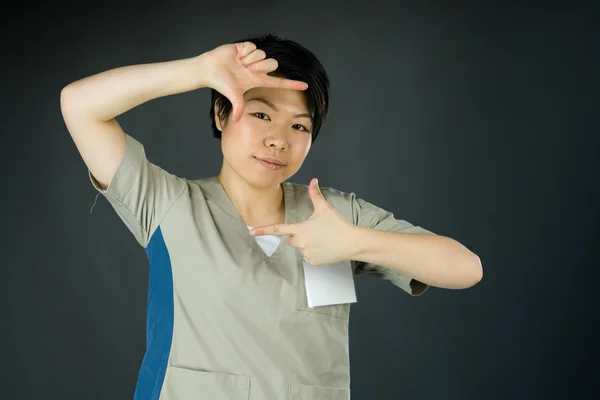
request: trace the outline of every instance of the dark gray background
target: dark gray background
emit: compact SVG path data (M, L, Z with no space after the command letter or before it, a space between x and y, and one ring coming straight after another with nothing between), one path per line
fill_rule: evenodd
M358 303L352 307L350 335L353 399L591 399L597 373L598 312L593 284L598 277L595 261L598 235L598 85L598 43L592 30L597 23L598 9L592 5L550 6L464 5L368 2L360 6L311 2L220 2L216 6L192 1L158 6L100 2L45 6L7 12L3 48L2 210L1 349L0 386L2 399L131 399L144 349L148 264L144 253L102 196L89 214L96 194L88 180L86 169L63 123L59 107L60 89L71 81L117 66L190 57L247 35L270 32L295 40L314 51L331 75L331 113L306 162L293 181L306 183L316 175L322 185L349 191L394 212L397 217L458 240L481 257L485 277L476 287L462 291L434 289L415 299L384 281L370 277L357 277ZM217 140L212 139L208 121L209 91L204 89L150 102L118 118L125 130L145 144L149 159L171 172L192 178L216 175L222 162Z

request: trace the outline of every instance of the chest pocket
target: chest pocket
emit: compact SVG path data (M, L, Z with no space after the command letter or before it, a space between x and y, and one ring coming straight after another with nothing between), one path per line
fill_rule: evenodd
M306 292L306 287L303 264L302 263L302 256L297 257L298 276L296 290L296 308L298 311L302 311L325 315L327 316L345 319L349 319L350 304L344 304L325 306L321 306L312 308L308 306L308 302Z

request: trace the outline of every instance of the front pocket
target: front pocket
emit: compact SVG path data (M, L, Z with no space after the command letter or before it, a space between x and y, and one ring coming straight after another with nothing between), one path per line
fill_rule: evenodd
M166 398L181 399L192 399L197 398L201 399L222 400L248 400L250 396L250 389L251 377L247 376L195 370L184 368L168 366L167 377L163 391L166 395Z
M343 319L349 319L350 303L340 304L336 305L322 306L312 308L308 306L306 291L306 286L302 260L302 256L300 255L297 260L298 268L298 277L296 291L296 310L310 312Z
M311 386L294 383L289 385L288 400L350 400L350 388L335 388L315 386Z
M305 293L299 293L297 299L297 311L310 312L343 319L349 319L350 304L345 304L325 306L321 306L312 308L308 306ZM300 289L304 292L304 286Z

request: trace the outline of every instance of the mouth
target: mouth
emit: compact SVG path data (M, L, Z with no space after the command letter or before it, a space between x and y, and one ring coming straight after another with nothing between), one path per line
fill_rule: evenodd
M262 158L254 157L257 161L265 167L269 169L275 170L279 170L285 166L285 163L279 160L271 158Z

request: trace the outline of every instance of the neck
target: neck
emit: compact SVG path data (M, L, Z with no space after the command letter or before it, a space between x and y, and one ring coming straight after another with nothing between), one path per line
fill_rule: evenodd
M218 176L218 179L231 201L246 224L252 226L256 226L280 223L285 222L285 204L283 196L283 190L281 184L277 184L269 187L257 187L252 185L243 179L232 170L224 166Z

